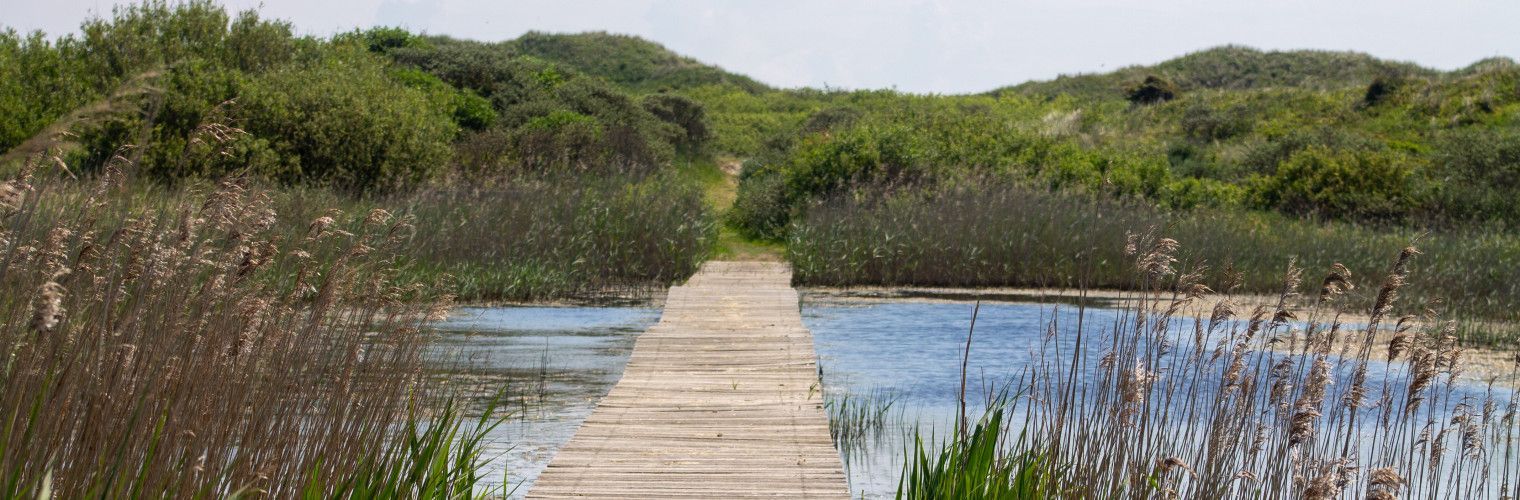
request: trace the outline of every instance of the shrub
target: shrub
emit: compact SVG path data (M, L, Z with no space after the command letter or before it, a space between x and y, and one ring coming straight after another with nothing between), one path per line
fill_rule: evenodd
M1419 208L1412 185L1413 173L1402 159L1391 153L1378 151L1339 151L1320 146L1312 146L1296 154L1280 165L1274 176L1258 178L1249 188L1254 202L1257 206L1277 209L1296 214L1313 214L1334 218L1357 218L1375 220L1401 219Z
M686 97L673 94L662 93L648 95L642 98L641 103L643 108L664 122L675 127L674 144L680 152L688 154L698 154L704 151L712 137L705 110L702 104Z
M1130 87L1126 92L1126 99L1134 104L1143 105L1161 103L1175 98L1178 92L1176 86L1166 79L1153 75L1147 75L1143 81Z
M384 65L365 54L340 50L308 63L278 70L249 81L238 109L246 130L257 137L267 139L286 165L279 180L289 183L310 183L357 191L389 190L413 185L434 175L450 158L449 144L457 132L447 109L435 105L426 92L401 85L388 77Z
M1515 202L1516 193L1520 193L1520 131L1476 128L1463 128L1446 133L1439 139L1432 163L1432 183L1437 191L1436 202L1440 210L1438 216L1460 221L1502 220L1512 225L1520 223L1520 205Z
M765 240L778 240L784 238L793 209L784 174L773 169L762 169L752 165L745 168L745 179L741 182L733 205L726 215L728 223L739 230L746 237Z

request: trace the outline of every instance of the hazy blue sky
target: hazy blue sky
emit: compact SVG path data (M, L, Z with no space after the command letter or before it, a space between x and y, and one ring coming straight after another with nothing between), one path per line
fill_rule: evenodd
M361 26L398 25L421 31L482 40L511 39L528 30L563 32L599 30L640 35L695 58L781 86L892 87L906 91L947 93L980 91L1032 79L1048 79L1063 73L1104 71L1131 64L1155 62L1206 47L1235 43L1271 49L1348 49L1449 70L1492 55L1520 56L1520 0L1459 0L1416 2L1401 0L1293 0L1273 1L1209 0L1045 1L783 0L715 2L686 0L577 1L573 0L224 0L233 9L258 8L268 16L291 20L304 33L324 35ZM80 20L95 13L109 14L115 0L0 0L0 24L27 31L39 29L55 34L75 31Z

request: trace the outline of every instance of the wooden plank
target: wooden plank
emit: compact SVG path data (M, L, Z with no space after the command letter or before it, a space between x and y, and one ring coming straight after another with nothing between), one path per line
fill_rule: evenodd
M660 322L640 335L621 379L536 480L528 499L592 498L850 498L841 461L830 439L811 335L801 321L797 293L790 285L790 270L785 264L760 262L709 262L684 285L671 288Z

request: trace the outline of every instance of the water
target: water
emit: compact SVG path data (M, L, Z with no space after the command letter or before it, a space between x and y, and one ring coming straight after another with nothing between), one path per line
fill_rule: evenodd
M863 303L804 301L802 319L813 333L827 398L835 402L845 397L889 399L894 403L883 428L871 433L866 446L843 449L853 496L869 498L893 497L910 437L915 427L927 435L942 436L952 432L959 410L961 364L974 304L970 303L894 301ZM1030 349L1040 343L1040 335L1051 314L1049 307L1030 304L983 303L978 316L967 371L967 399L978 399L992 388L1002 386L1018 377ZM967 410L974 417L980 414L980 407Z
M448 320L437 327L443 334L434 353L435 363L453 384L476 388L478 394L485 395L506 387L508 419L490 434L485 456L491 459L485 470L490 483L501 484L503 476L516 498L525 494L559 448L566 443L600 400L620 378L637 335L659 320L660 309L644 307L496 307L455 309Z
M837 429L843 416L867 424L841 447L852 492L856 498L889 498L894 495L905 455L915 428L926 435L944 436L954 432L961 384L961 364L974 305L970 302L891 300L858 301L820 300L810 297L804 300L802 318L814 335L826 396ZM1018 303L983 303L978 314L967 370L968 415L974 419L983 414L977 401L1017 380L1040 346L1058 347L1069 357L1073 344L1044 342L1052 319L1058 320L1063 331L1071 331L1077 318L1076 307ZM1086 311L1087 332L1101 331L1113 325L1118 313L1111 309L1091 308ZM1191 323L1179 324L1170 336L1177 357L1192 353ZM1402 362L1391 366L1376 362L1369 364L1369 380L1380 380L1385 371L1398 378L1408 370ZM1463 396L1484 399L1487 387L1474 383L1461 384L1443 411ZM1341 365L1331 372L1338 381L1331 389L1330 398L1349 385L1350 366ZM840 413L840 406L879 408L888 405L884 415L860 416L859 410ZM1192 383L1203 389L1212 388L1214 380L1189 380L1163 376L1160 383ZM1497 388L1494 395L1504 402L1512 395L1509 389ZM1084 373L1078 383L1091 381L1092 373ZM1056 337L1062 342L1072 342L1071 334Z

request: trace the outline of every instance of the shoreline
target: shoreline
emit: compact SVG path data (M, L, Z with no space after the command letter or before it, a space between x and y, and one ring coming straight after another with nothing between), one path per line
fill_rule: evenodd
M1113 308L1122 306L1124 302L1134 300L1140 292L1117 290L1091 290L1013 287L995 288L920 287L800 287L802 300L820 304L861 305L908 301L926 303L970 303L976 301L1013 304L1078 305L1085 302L1088 307ZM1474 382L1520 388L1520 381L1514 377L1520 367L1520 350L1516 350L1476 345L1462 345L1462 360L1464 369L1458 378ZM1207 319L1217 305L1228 299L1238 321L1248 319L1256 307L1274 308L1277 302L1277 296L1253 294L1220 295L1211 293L1176 311L1179 317ZM1364 312L1342 312L1336 317L1343 325L1363 327L1371 318ZM1388 319L1378 328L1373 345L1386 347L1393 337L1392 319ZM1313 308L1301 306L1302 296L1289 308L1309 318ZM1162 301L1170 300L1171 292L1165 292L1160 295ZM1357 335L1343 334L1342 339L1347 341ZM1387 362L1374 354L1372 361ZM1328 323L1331 318L1316 318L1322 323ZM1342 346L1338 343L1331 352L1339 352ZM1303 340L1302 332L1298 332L1298 340ZM1334 313L1327 309L1319 313Z

